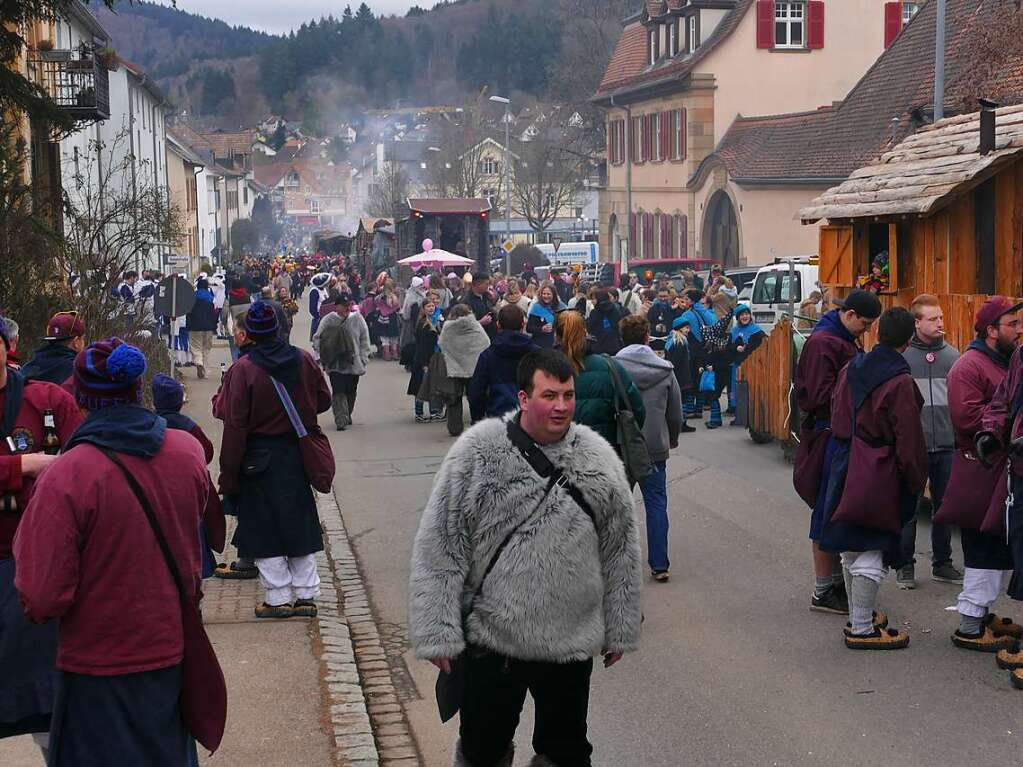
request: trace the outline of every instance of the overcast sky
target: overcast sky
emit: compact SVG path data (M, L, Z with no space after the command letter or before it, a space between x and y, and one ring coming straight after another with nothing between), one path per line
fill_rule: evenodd
M346 5L350 3L354 12L363 0L289 0L177 0L176 6L182 10L220 19L232 25L241 25L276 33L286 32L306 21L333 14L340 17ZM376 15L403 14L413 5L417 4L415 0L365 0ZM418 0L421 7L432 7L434 0ZM164 4L171 5L167 0L161 0Z

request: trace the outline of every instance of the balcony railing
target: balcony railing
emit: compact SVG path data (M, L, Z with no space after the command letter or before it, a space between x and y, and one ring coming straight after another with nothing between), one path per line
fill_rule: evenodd
M29 61L30 76L60 108L80 121L103 120L110 118L108 71L91 51L78 50L35 51Z

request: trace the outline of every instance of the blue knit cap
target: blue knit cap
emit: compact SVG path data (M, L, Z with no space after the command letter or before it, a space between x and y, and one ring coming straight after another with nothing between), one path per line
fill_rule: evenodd
M152 391L154 406L158 412L179 412L184 402L184 387L173 378L162 373L155 376L152 383Z
M263 301L257 301L251 305L246 315L244 324L247 334L251 337L257 339L277 335L279 326L276 314L271 306Z
M113 405L141 402L141 381L147 367L146 358L139 349L124 342L117 337L94 342L76 356L74 368L74 386L78 403L91 411Z

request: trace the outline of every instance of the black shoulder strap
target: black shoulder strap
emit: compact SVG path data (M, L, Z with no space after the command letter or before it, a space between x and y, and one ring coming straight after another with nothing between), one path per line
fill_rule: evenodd
M596 528L597 524L595 512L582 493L574 484L570 483L561 471L554 466L540 448L524 431L518 423L517 418L509 419L507 431L510 440L540 477L553 479L552 485L559 485L587 515Z
M0 439L6 439L13 431L21 407L25 385L25 379L19 371L8 368L7 373L7 385L5 391L5 400L0 422Z
M189 602L183 580L166 539L147 496L136 479L118 457L115 452L107 448L97 446L120 470L146 516L178 591L183 604L187 604Z

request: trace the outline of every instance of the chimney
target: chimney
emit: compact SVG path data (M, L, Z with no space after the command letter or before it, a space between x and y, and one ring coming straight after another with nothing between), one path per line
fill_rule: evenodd
M981 108L980 113L980 126L979 151L980 155L987 155L995 149L995 142L996 128L995 121L995 109L998 103L982 98L978 100Z

